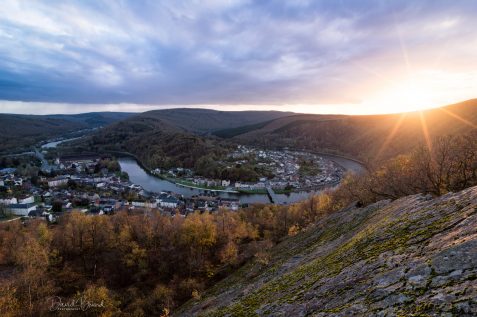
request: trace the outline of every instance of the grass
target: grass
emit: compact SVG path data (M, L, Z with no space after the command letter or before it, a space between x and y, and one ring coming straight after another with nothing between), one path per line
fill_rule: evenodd
M267 194L267 190L265 188L263 189L253 189L255 190L249 189L251 190L245 189L238 189L236 190L240 193L247 194Z
M208 186L204 185L196 184L192 182L184 180L179 178L175 178L169 177L164 174L159 174L161 175L155 175L162 179L166 180L179 185L188 186L194 187L206 190L226 190L226 187L220 186Z

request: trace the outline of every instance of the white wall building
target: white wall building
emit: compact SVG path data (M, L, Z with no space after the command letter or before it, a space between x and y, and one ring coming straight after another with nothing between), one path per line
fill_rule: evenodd
M18 199L18 203L21 204L31 204L35 202L34 197L33 195L22 199Z
M0 199L0 204L4 205L17 204L18 202L16 198L15 197L11 197L13 198Z
M58 177L53 179L52 179L48 181L48 186L51 187L58 187L64 185L66 185L68 182L68 178L64 177Z
M13 214L17 215L26 216L32 211L36 210L36 205L30 204L12 204L8 206L8 208Z

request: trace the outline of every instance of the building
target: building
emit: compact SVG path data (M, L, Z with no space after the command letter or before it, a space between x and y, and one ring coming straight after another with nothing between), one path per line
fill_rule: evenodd
M10 198L0 199L0 204L5 205L17 204L18 202L18 200L14 197Z
M17 168L2 168L4 169L0 169L0 175L12 174L15 173L16 169Z
M67 177L63 176L59 176L59 177L54 178L48 181L48 186L51 187L57 187L62 186L67 184L69 179Z
M8 208L13 214L18 215L26 216L32 211L36 210L36 205L30 204L10 204L9 206L8 204Z
M19 198L18 201L19 204L33 204L35 202L34 197L33 195L29 196L23 198Z
M177 208L179 204L179 200L177 198L170 196L169 197L163 198L159 200L159 205L164 208Z
M137 201L133 201L132 204L132 206L137 207L146 208L150 208L152 209L157 208L157 203L155 202L151 202L143 201L145 202Z
M239 208L239 206L240 204L238 199L228 198L221 198L220 204L219 206L233 211L237 211Z
M230 186L230 182L231 184L230 180L222 180L221 182L221 186L223 187L227 187Z

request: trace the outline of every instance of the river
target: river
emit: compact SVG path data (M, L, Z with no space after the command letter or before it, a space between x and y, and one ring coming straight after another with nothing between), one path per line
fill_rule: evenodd
M83 138L81 137L74 137L76 138L62 139L64 140L53 141L46 143L41 146L41 148L46 149L56 148L59 144L75 140Z
M159 178L149 174L139 165L135 159L127 157L118 158L122 171L127 172L132 183L142 186L146 190L152 192L171 191L182 195L188 198L194 195L204 194L204 190L184 187ZM247 203L271 203L267 194L237 194L221 192L216 192L218 196L225 198L238 198L242 204ZM294 192L287 194L276 194L277 204L288 204L303 200L318 192L306 192ZM331 159L348 170L356 171L362 171L363 167L357 162L340 157L335 157L327 154L326 158Z

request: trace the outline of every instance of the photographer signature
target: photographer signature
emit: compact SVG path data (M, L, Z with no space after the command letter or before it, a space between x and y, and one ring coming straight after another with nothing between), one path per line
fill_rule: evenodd
M50 299L50 311L86 311L93 308L105 308L104 301L99 302L95 302L87 299L83 296L75 299L70 299L65 301L60 297L56 296L51 298Z

